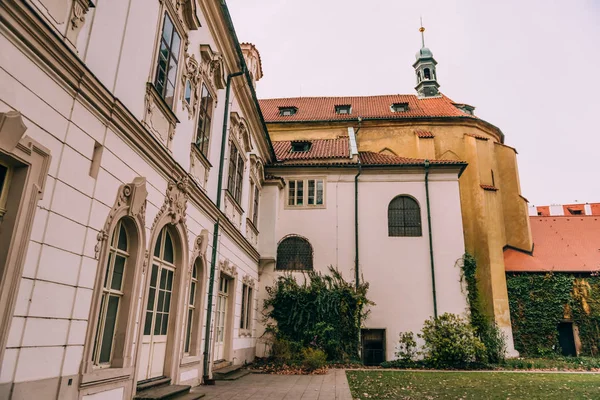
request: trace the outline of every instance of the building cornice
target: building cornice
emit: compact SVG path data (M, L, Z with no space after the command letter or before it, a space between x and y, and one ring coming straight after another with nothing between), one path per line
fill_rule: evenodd
M176 176L189 175L174 159L163 145L152 135L143 126L118 98L113 95L69 48L65 42L56 34L25 1L0 1L0 29L8 39L42 69L46 71L64 90L78 100L94 115L138 151L143 158L167 179ZM190 201L198 206L213 220L220 219L224 230L256 263L259 259L259 253L243 235L216 206L194 180L190 178Z

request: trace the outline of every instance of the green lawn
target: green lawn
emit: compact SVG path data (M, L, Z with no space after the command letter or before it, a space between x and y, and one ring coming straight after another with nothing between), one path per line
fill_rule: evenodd
M495 399L511 400L524 399L558 399L562 400L591 399L600 399L600 374L528 373L492 372L470 372L384 371L358 371L348 370L347 375L353 399L476 399L480 400Z

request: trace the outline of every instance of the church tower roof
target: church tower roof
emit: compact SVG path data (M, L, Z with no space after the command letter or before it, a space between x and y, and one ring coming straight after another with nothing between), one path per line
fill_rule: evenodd
M421 32L422 46L420 50L416 54L416 61L413 65L415 70L417 85L415 88L419 96L423 98L430 97L435 97L440 95L438 88L439 88L439 84L437 81L436 67L437 63L433 57L433 53L429 48L425 47L424 34L425 29L422 25L422 21L419 30Z

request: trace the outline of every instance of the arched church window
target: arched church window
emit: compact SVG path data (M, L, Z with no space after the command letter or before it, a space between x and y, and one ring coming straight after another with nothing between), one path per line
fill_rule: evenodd
M277 257L276 270L313 270L313 252L312 247L306 239L296 236L291 236L282 240L279 244L277 250Z
M424 71L424 76L426 80L430 80L431 78L431 73L429 68L425 68Z
M388 236L393 237L415 237L422 236L420 207L416 200L411 197L405 195L401 195L394 198L390 203L388 207Z

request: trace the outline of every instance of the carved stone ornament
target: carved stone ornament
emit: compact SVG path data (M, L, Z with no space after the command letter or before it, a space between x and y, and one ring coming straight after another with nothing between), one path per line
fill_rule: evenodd
M231 277L237 277L238 273L237 271L237 267L235 265L231 264L229 260L225 260L220 262L220 269L221 273L225 273Z
M80 28L84 24L85 20L85 15L89 10L89 0L74 0L72 9L70 23L71 21L71 29L75 29Z
M169 223L173 225L181 223L185 225L186 219L186 213L188 196L188 177L184 176L176 182L171 180L169 182L167 187L165 199L163 205L155 217L151 230L153 231L158 223L165 214L170 217Z
M12 152L26 132L27 128L23 121L22 114L17 111L11 111L4 113L0 113L0 146L7 151Z
M245 119L236 112L230 112L230 137L234 139L244 154L253 150L250 137L250 133Z
M181 78L183 90L181 90L181 101L183 109L188 111L188 119L191 119L196 113L200 98L200 93L199 89L200 85L200 67L198 62L193 54L191 56L185 52L185 66ZM189 104L185 97L187 88L188 81L191 86L191 94Z
M244 284L245 284L248 286L254 288L252 289L256 289L256 282L251 276L247 275L245 275L242 280Z
M211 85L213 89L224 89L226 85L225 81L224 64L222 55L220 53L213 51L209 45L200 45L201 63L201 72L210 87Z
M193 259L200 256L204 260L206 260L206 253L208 245L208 240L209 234L208 230L204 229L200 233L195 240L193 253L194 255Z
M197 15L196 8L196 0L171 0L177 12L177 15L181 23L184 23L189 30L197 30L201 25Z
M108 216L103 228L97 235L97 242L95 248L95 258L98 259L101 250L104 242L109 239L109 231L113 225L115 216L125 210L127 215L137 220L143 228L145 225L145 216L147 192L146 185L146 177L136 177L132 183L125 184L120 186L116 200Z
M264 165L262 161L257 154L250 154L251 168L251 174L254 179L255 183L261 187L264 180Z

